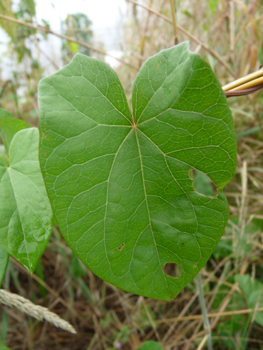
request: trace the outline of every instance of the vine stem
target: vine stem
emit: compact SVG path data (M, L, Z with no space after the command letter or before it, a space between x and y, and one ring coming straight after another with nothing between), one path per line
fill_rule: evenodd
M201 309L203 317L204 329L207 336L207 342L208 350L213 350L212 344L211 331L210 325L207 313L205 302L204 294L202 284L201 274L199 272L196 277L199 294L199 299L201 307Z
M256 91L263 88L263 69L262 69L257 70L257 71L247 75L228 84L222 87L222 89L227 97L233 96L237 96L246 95Z

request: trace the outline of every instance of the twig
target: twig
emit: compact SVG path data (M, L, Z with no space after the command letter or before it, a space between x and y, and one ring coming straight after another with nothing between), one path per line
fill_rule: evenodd
M49 29L45 27L39 26L35 26L26 22L19 20L0 14L0 18L29 28L39 31L41 31L46 33L51 34L67 41L76 43L81 46L103 55L108 56L115 59L120 62L136 70L138 70L138 68L130 63L125 61L110 54L103 50L94 47L81 41L75 39L75 38L67 36L54 32Z
M172 15L173 24L174 32L174 44L177 45L179 41L178 42L178 37L177 26L175 12L174 4L174 0L170 0L170 3Z
M179 25L177 23L177 28L183 33L194 41L208 52L215 58L230 72L233 77L237 77L235 73L223 59L214 51L207 45L194 36L189 32ZM148 11L152 12L152 13L170 23L173 24L173 21L169 19L169 18L154 10L150 8L145 5L133 0L126 0L136 5L140 6Z
M143 32L140 48L140 56L139 67L141 67L143 62L143 57L145 48L145 44L146 38L148 34L149 21L150 19L151 12L148 12L148 14L145 23L144 34ZM150 0L149 4L151 7L152 1L152 0Z
M205 304L205 300L202 283L201 275L199 272L196 277L199 293L199 299L201 307L203 318L204 328L207 338L207 342L208 350L212 350L213 349L212 345L211 330L209 320L207 314L206 306Z
M208 318L215 318L225 316L230 316L246 314L251 313L255 310L253 309L245 309L243 310L229 311L214 313L209 313L207 314ZM155 320L156 323L167 323L183 321L188 320L193 320L202 319L204 315L200 314L199 315L195 315L179 317L164 319L159 320ZM257 309L258 312L262 312L263 311L263 307Z
M201 350L202 349L204 345L207 340L207 335L205 335L198 347L197 350Z
M46 308L38 305L33 304L32 302L16 294L11 293L5 290L1 289L0 292L0 303L1 303L10 307L15 307L20 311L38 320L42 321L46 321L54 325L59 328L63 329L71 333L76 334L76 331L73 326L66 321L62 319L56 314L50 311Z

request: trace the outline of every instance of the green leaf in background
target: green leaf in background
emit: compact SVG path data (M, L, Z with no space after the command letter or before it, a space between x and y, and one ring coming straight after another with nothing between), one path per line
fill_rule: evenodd
M163 350L163 348L160 343L153 341L148 341L144 342L139 348L136 349L139 350Z
M4 119L8 119L13 118L12 114L8 111L1 108L0 109L0 120Z
M18 7L18 15L26 13L30 15L31 17L35 16L36 12L36 8L35 1L33 0L20 0Z
M0 350L12 350L3 343L0 343Z
M19 131L14 136L10 145L10 165L6 167L0 157L0 242L6 251L13 256L26 267L32 273L49 240L52 228L52 212L45 188L39 165L38 156L38 150L39 134L37 128L32 128Z
M9 21L3 20L5 19L0 19L0 27L4 29L4 30L12 40L13 41L15 41L16 37L17 28L16 24L13 23ZM12 1L10 0L1 0L0 3L0 14L14 18L15 18L15 16L12 10Z
M130 113L124 91L114 71L105 64L77 53L70 64L55 74L42 80L39 85L40 126L41 131L40 160L45 183L55 216L62 234L75 254L99 277L129 292L164 300L171 300L189 283L205 264L221 238L228 218L228 204L222 190L234 174L236 162L236 143L231 115L224 93L210 68L199 56L189 52L188 43L184 43L162 51L145 62L135 80L133 92L133 114ZM189 173L194 169L202 171L215 183L219 190L218 196L211 198L195 192ZM164 269L167 263L179 264L181 271L180 277L174 278L165 274Z
M263 284L254 278L252 283L252 279L250 275L237 275L236 278L240 288L242 291L246 299L248 308L254 309L257 304L259 308L263 308ZM263 312L257 312L255 319L256 322L263 327ZM253 313L250 313L248 317L252 318Z
M5 249L0 245L0 287L5 273L9 258L9 255Z
M263 231L263 219L254 218L250 220L249 224L245 225L244 229L241 233L239 222L239 218L234 217L230 217L225 230L225 234L229 239L222 239L217 246L212 255L217 259L224 258L234 253L233 258L244 258L246 257L250 259L254 257L251 256L251 252L253 244L253 238L257 233Z
M14 135L20 130L27 129L25 128L30 128L30 126L27 122L17 119L14 118L10 119L4 119L0 120L0 133L3 139L5 147L6 153L9 154L9 150L10 144Z

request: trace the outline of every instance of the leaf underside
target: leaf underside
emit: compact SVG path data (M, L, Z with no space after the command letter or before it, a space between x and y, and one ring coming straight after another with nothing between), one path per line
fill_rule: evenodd
M209 66L200 57L188 51L188 43L183 43L173 48L162 51L145 62L135 80L133 92L133 116L130 112L124 92L115 72L105 64L77 53L70 64L55 74L42 80L39 85L40 126L41 133L40 148L41 167L53 211L63 236L76 255L99 277L129 292L163 300L171 300L187 285L205 264L219 241L226 225L228 214L227 201L221 190L232 177L235 171L236 145L231 114L221 88ZM218 196L211 198L195 192L189 173L193 168L206 173L219 189ZM174 263L180 266L181 274L177 279L167 275L163 271L166 263Z
M36 266L38 260L41 256L51 235L53 216L41 173L38 158L38 153L39 133L36 127L18 131L13 137L9 149L9 166L6 165L2 155L0 157L0 242L6 251L13 256L27 268L32 273Z

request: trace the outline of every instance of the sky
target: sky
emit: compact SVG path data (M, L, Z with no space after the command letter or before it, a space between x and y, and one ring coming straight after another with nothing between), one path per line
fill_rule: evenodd
M124 0L64 0L37 0L37 17L39 21L43 18L46 19L50 22L51 26L54 31L60 31L60 22L66 18L68 14L72 14L74 13L81 12L87 15L89 19L93 22L93 31L100 31L106 34L106 30L112 28L116 28L118 24L118 21L121 17L121 11L125 11L126 1Z
M100 47L100 43L103 43L103 49L116 57L121 57L121 52L119 48L120 38L121 19L126 11L126 0L35 0L36 4L36 13L37 21L41 26L41 19L48 20L52 31L61 33L61 22L65 20L68 14L72 14L80 12L86 14L92 22L92 28L94 36L93 41L93 46ZM1 71L2 78L6 79L11 73L13 69L13 65L3 54L7 49L8 38L4 31L0 29L0 52L2 64L5 68ZM50 34L48 42L43 43L42 47L47 55L51 55L58 63L60 60L61 39L51 35ZM120 63L106 55L106 62L114 68ZM46 70L45 75L52 74L55 70L47 61L43 64L46 65ZM20 0L13 0L14 7ZM60 62L60 69L62 66L62 62Z
M86 14L92 22L92 28L94 35L94 46L100 42L102 42L106 51L114 55L120 56L119 45L120 39L119 35L120 31L120 23L122 15L125 13L126 7L126 0L77 0L37 0L37 19L40 24L42 18L43 19L48 20L53 31L61 33L61 22L66 18L68 14L73 14L79 12ZM106 60L114 66L117 63L109 59Z

